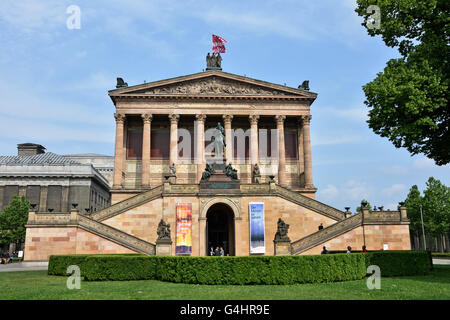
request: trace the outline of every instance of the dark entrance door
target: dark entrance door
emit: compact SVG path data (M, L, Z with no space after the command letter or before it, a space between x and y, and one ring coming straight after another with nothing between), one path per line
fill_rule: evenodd
M231 257L235 254L234 249L234 215L232 209L225 204L219 203L210 207L207 213L207 222L206 226L207 238L207 255L209 255L209 252L212 245L214 249L217 247L223 247L226 256L228 253Z

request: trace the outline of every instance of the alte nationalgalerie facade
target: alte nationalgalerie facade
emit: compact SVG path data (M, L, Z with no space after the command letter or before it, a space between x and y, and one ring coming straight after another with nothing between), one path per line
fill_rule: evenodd
M189 254L195 256L207 256L210 247L222 246L227 254L241 256L256 254L319 254L324 246L329 250L343 250L348 246L360 250L363 244L370 250L381 249L387 245L390 251L410 249L409 223L405 207L399 207L399 211L371 211L363 207L362 212L355 214L334 208L315 200L316 189L313 183L310 132L310 108L317 95L309 90L307 83L296 89L224 72L219 68L210 68L204 72L133 86L118 81L117 89L108 92L115 106L116 129L113 186L111 190L111 206L90 214L84 214L74 205L71 212L49 213L30 212L27 226L25 261L45 261L52 254L71 254L136 252L148 254ZM237 172L238 179L233 179L224 173L222 164L217 165L210 179L202 179L206 164L214 162L215 150L211 151L211 131L219 124L223 124L225 141L224 158ZM280 237L280 232L283 228L287 231Z

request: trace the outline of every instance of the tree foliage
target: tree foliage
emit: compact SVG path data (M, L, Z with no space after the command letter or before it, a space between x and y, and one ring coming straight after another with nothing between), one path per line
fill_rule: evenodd
M369 127L377 134L390 140L396 148L404 147L413 154L423 153L441 166L450 162L450 109L449 104L450 68L448 60L450 56L450 2L446 0L357 0L356 13L364 18L363 24L371 36L381 35L386 45L399 50L401 58L389 60L383 72L378 73L374 80L363 87L366 98L365 104L369 107ZM368 9L370 5L377 5L380 9L380 28L375 28L370 24L374 12Z
M372 209L371 204L366 200L364 198L361 202L361 204L365 202L367 203L367 208L370 210L368 211L372 211ZM362 206L358 206L356 209L357 214L358 213L362 211L361 210Z
M422 228L420 212L420 206L422 206L424 227L426 233L435 236L447 234L450 232L450 187L445 186L442 182L430 176L426 184L427 187L424 191L422 197L417 186L415 184L411 189L405 201L409 218L411 222L410 227L413 232L421 232Z
M25 225L28 219L28 213L30 206L29 201L24 197L14 196L11 200L9 204L0 212L0 241L2 244L17 243L23 243L25 240L25 236L26 232Z

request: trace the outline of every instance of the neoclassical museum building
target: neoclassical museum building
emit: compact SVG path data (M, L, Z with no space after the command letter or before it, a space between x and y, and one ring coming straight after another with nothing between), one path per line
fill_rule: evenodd
M152 255L183 255L202 256L209 255L210 248L223 247L226 256L319 254L324 246L329 250L344 250L349 246L359 251L364 244L370 250L399 250L410 249L409 223L405 207L399 206L398 211L371 211L363 205L361 212L352 214L348 209L333 208L315 199L316 190L313 179L310 132L311 118L310 111L317 94L310 91L308 81L295 88L224 72L217 66L208 68L203 72L133 86L129 86L119 77L116 89L108 91L116 110L114 115L116 126L113 184L111 191L111 206L95 212L85 213L74 203L70 212L30 212L27 227L25 250L25 261L46 261L51 254L119 253L137 252Z

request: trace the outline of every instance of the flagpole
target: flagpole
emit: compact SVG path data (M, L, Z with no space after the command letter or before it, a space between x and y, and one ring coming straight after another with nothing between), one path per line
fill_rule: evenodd
M423 216L422 209L422 205L420 205L421 220L422 226L423 237L424 245L425 251L426 249L426 241L424 229Z

